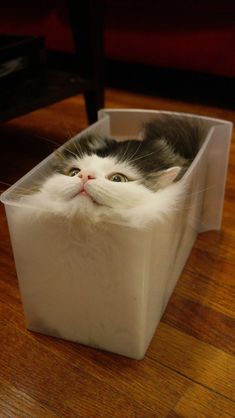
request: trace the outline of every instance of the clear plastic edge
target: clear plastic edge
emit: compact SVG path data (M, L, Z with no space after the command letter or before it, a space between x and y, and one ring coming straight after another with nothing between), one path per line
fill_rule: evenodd
M207 121L215 122L219 124L231 124L233 127L233 123L230 121L218 118L209 117L204 115L195 114L191 113L183 112L170 111L158 109L151 109L129 108L125 109L121 108L109 109L103 108L98 111L98 120L100 120L112 114L113 113L145 113L154 114L158 113L169 114L178 115L200 119L209 120Z
M76 138L98 127L101 122L107 121L110 119L110 115L114 113L133 113L148 113L149 115L153 115L157 113L179 115L188 117L192 117L209 121L216 123L211 128L204 143L198 153L190 167L184 176L181 181L185 181L192 171L200 158L208 141L210 136L216 125L225 125L230 126L230 140L233 126L232 122L220 119L188 113L167 111L163 110L135 109L109 109L100 109L98 112L98 120L93 124L89 126L85 129L71 138L65 143L58 147L58 150L64 147L66 143L72 141ZM5 205L9 205L17 207L23 207L22 202L18 202L7 197L17 188L17 187L27 179L37 172L51 160L53 159L54 153L53 152L40 162L11 186L4 191L0 196L0 201Z

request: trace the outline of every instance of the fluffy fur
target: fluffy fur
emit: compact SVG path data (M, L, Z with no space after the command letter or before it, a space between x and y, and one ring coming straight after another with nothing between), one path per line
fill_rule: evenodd
M38 191L23 198L28 204L47 210L51 213L58 214L68 218L78 218L88 220L93 223L102 222L109 222L125 224L137 228L142 228L147 226L171 212L175 208L183 193L183 183L178 181L184 174L198 150L203 137L202 130L191 121L176 117L165 116L151 120L142 129L142 140L131 140L120 142L110 138L97 138L90 136L83 136L60 151L56 156L53 171L40 186ZM120 173L121 175L124 180L120 182ZM119 177L117 182L116 173Z

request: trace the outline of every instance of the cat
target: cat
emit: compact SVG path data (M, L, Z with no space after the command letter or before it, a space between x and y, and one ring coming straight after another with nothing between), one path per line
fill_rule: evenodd
M120 142L115 139L86 134L71 140L56 152L49 172L35 191L21 197L23 203L12 207L11 215L15 220L10 229L28 329L101 348L136 358L142 358L143 346L147 347L182 267L182 259L191 247L195 232L187 222L181 201L184 205L185 185L183 177L197 153L204 136L202 129L194 119L174 117L165 115L151 119L142 128L139 138ZM140 338L145 328L144 337Z
M77 218L85 219L93 223L104 222L123 223L132 227L141 228L148 226L154 221L161 219L173 210L183 195L184 189L183 183L179 181L184 175L198 151L204 136L204 129L194 118L185 118L165 114L151 119L143 125L139 139L119 141L114 139L86 134L74 140L55 153L55 159L50 173L35 192L23 198L25 202L38 208L46 209L51 213L57 214L67 218Z

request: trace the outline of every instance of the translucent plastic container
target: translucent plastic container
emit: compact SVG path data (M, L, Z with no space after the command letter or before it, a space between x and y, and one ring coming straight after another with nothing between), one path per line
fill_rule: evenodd
M110 223L101 228L97 225L90 229L88 235L84 225L73 225L56 218L49 213L43 222L36 217L33 221L27 218L27 208L15 198L16 193L21 187L28 188L39 177L45 173L53 158L53 154L44 160L2 195L1 200L5 206L27 326L30 330L99 348L137 359L143 358L187 259L198 233L209 230L220 228L232 124L226 121L193 115L180 114L185 117L202 118L210 129L198 154L187 172L180 181L185 183L185 197L177 211L173 211L166 221L157 222L149 229L141 230ZM89 127L86 131L113 136L121 139L137 137L142 123L158 113L171 113L142 110L126 110L107 109L99 111L99 121ZM18 214L25 214L25 222Z

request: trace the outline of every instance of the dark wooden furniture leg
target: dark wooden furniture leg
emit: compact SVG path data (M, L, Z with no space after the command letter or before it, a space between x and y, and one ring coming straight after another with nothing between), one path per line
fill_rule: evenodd
M88 118L89 122L92 123L97 120L97 111L104 106L104 52L103 29L103 2L100 0L88 0L84 1L72 0L68 0L68 4L70 15L71 26L73 34L78 62L78 72L81 77L92 81L92 87L84 93Z

